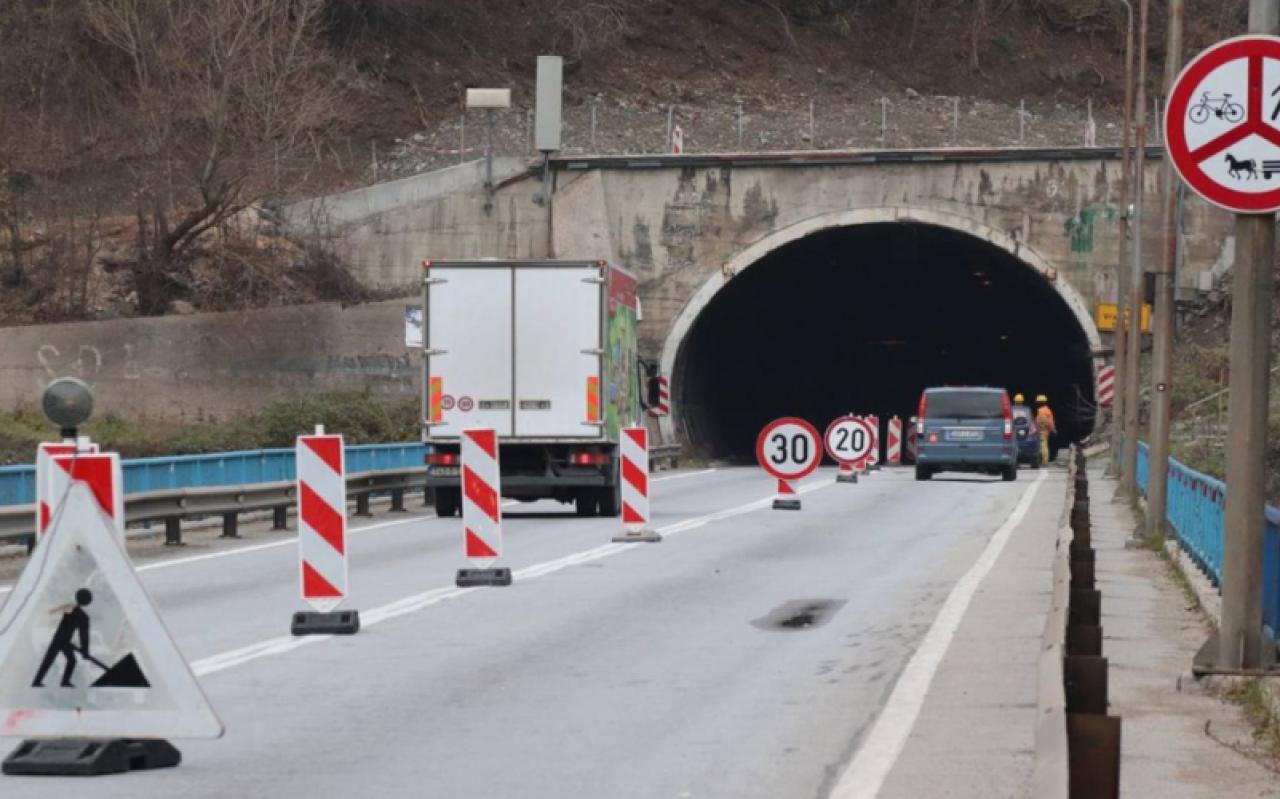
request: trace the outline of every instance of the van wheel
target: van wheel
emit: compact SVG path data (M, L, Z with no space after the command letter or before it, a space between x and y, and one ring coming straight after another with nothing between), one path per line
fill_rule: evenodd
M437 518L450 518L458 515L460 508L460 488L437 488L434 492L434 505Z
M1031 462L1031 467L1038 470L1042 468L1042 461L1041 456L1037 453Z
M918 481L926 481L931 479L932 472L928 467L917 464L915 467L915 479Z
M1001 475L1003 481L1015 481L1017 478L1017 465L1014 465L1003 468Z

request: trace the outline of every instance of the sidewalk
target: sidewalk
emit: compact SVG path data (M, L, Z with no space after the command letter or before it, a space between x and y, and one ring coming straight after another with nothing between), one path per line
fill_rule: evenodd
M1191 605L1169 573L1167 564L1152 550L1124 548L1138 522L1127 504L1112 501L1118 482L1102 478L1102 457L1089 470L1091 503L1092 541L1097 553L1096 578L1102 597L1103 654L1109 659L1109 712L1122 718L1122 797L1170 799L1237 797L1280 797L1280 775L1213 739L1248 745L1252 735L1240 709L1207 693L1190 675L1191 658L1206 638L1209 629L1200 612ZM1214 737L1206 736L1206 723Z

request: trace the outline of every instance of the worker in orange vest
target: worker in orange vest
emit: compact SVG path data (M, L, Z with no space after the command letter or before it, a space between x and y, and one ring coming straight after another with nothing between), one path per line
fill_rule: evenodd
M1048 404L1047 396L1043 394L1038 394L1035 399L1036 408L1035 419L1039 429L1041 462L1045 464L1050 463L1050 450L1049 443L1050 435L1057 432L1053 413Z

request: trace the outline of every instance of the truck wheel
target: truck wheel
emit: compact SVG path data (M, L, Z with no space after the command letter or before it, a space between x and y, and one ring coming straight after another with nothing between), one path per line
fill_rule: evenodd
M597 515L598 511L598 498L593 490L584 490L575 498L575 512L580 517L591 517Z
M599 515L607 517L617 517L621 515L621 507L620 484L616 482L614 486L605 488L600 490L599 499Z
M437 517L442 518L450 518L458 515L460 508L460 488L437 488L434 492L434 504Z

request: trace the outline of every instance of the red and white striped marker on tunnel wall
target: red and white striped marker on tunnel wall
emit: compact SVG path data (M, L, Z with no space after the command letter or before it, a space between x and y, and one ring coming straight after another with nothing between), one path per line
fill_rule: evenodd
M302 599L318 612L327 613L337 607L347 597L349 569L346 541L346 495L344 450L342 435L326 435L318 425L315 435L302 435L297 438L296 451L300 576Z
M658 401L656 406L647 410L650 417L661 417L670 415L670 401L669 384L668 379L664 376L659 376L656 378L658 386Z
M510 570L506 568L496 569L491 567L501 556L503 546L502 539L500 500L501 495L498 439L493 428L472 428L461 431L461 472L462 514L464 533L464 555L475 568L459 570L457 580L458 586L489 585L511 585Z
M119 457L117 453L73 452L73 454L51 456L45 482L47 493L39 504L44 526L40 530L41 535L47 531L62 501L66 497L72 483L78 481L86 483L102 511L111 518L117 538L123 545L125 525L122 470Z
M643 427L623 428L620 440L621 463L620 467L622 515L625 532L612 538L614 542L660 542L662 537L650 528L649 464L648 447L648 430Z
M886 460L889 465L901 465L902 438L902 422L899 417L894 416L889 419L887 426Z
M1115 370L1114 366L1099 360L1096 366L1097 397L1099 405L1104 407L1113 405L1115 396Z

